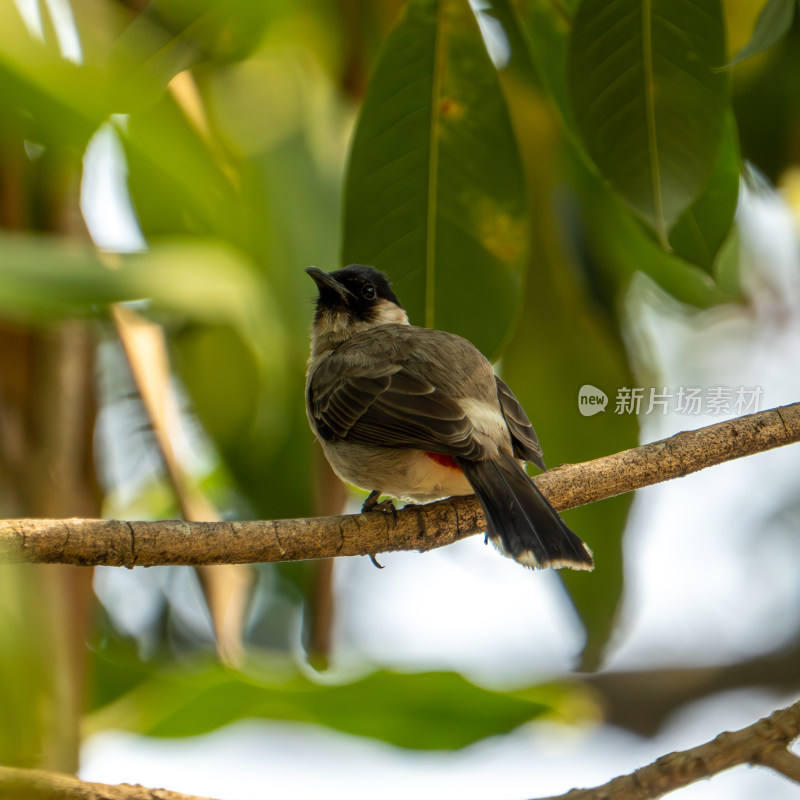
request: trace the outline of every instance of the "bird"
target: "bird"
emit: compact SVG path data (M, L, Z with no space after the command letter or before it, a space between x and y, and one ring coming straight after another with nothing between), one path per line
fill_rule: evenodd
M394 510L391 500L379 502L381 495L418 504L456 495L476 495L486 516L486 536L501 553L530 568L594 569L591 549L565 524L522 467L525 460L545 470L541 447L532 424L512 391L495 373L489 360L469 341L452 333L412 325L386 274L373 267L355 263L331 272L309 266L305 271L315 281L318 293L311 331L311 344L306 383L306 405L309 422L332 469L343 481L370 492L361 511Z

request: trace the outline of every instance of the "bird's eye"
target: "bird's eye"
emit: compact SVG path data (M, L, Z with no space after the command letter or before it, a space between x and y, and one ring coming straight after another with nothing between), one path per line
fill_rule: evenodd
M375 287L371 284L365 284L361 290L362 297L368 300L374 299L376 292Z

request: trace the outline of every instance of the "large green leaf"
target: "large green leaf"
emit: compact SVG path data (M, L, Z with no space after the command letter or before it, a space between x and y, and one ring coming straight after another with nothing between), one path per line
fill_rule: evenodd
M496 356L516 313L527 239L524 188L521 166L503 95L467 0L410 0L399 23L385 42L364 103L353 142L345 190L343 261L371 264L388 271L413 322L464 334L489 356Z
M574 21L568 58L568 79L575 116L587 150L606 180L655 230L666 248L668 231L700 193L715 163L728 99L728 78L718 69L725 61L725 33L720 0L677 2L670 0L584 0Z
M456 673L436 672L409 674L380 671L353 682L337 684L316 683L301 675L242 674L211 665L193 672L165 672L144 681L114 703L95 712L88 720L88 731L119 728L153 736L172 737L200 734L246 718L301 721L328 726L351 734L376 738L409 749L457 749L489 736L506 733L528 721L561 708L572 690L557 686L545 686L510 692L492 691L478 687Z
M710 271L717 253L731 228L738 197L740 162L736 124L733 115L729 110L723 128L723 133L711 173L700 195L683 213L670 231L668 239L670 248L685 261ZM528 53L536 69L537 75L553 100L565 124L565 130L578 154L589 162L579 136L568 94L567 83L567 54L573 14L566 6L543 0L503 0L495 6L502 13L502 20L508 33L521 32ZM600 203L608 201L598 197Z

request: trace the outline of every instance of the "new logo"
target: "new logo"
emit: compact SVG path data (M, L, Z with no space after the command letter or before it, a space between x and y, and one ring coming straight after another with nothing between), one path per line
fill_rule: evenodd
M586 384L580 388L578 396L578 406L580 413L584 416L591 416L596 414L605 410L608 401L608 397L603 391L592 385Z

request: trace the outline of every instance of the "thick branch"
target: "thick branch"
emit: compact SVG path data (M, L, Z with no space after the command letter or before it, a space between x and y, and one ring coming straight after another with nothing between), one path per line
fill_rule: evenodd
M153 789L135 785L123 784L113 785L85 782L68 775L40 770L34 770L0 767L0 800L18 800L23 797L27 800L208 800L206 798L160 789Z
M625 776L618 777L603 785L592 789L574 789L565 794L541 799L549 800L651 800L669 792L738 765L746 764L767 766L800 783L800 758L788 750L788 745L800 735L800 701L787 708L775 711L769 716L739 731L722 733L711 741L691 749L662 756L653 763Z
M184 564L196 565L285 561L359 555L400 550L430 550L485 530L485 520L477 499L471 495L403 509L394 516L380 512L334 517L270 521L189 523L181 521L133 522L82 519L48 520L21 519L0 521L0 562L45 562L121 566ZM800 441L800 402L713 425L589 462L558 467L535 478L538 487L558 510L585 504L678 477L727 461Z

